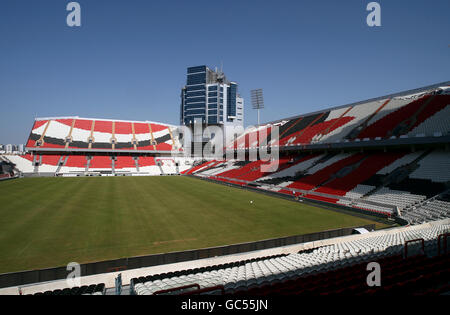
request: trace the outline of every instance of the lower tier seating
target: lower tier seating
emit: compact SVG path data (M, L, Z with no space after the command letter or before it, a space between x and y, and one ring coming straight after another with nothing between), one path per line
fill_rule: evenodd
M354 265L300 278L273 283L265 283L259 287L237 290L233 295L254 295L258 296L265 295L376 295L408 295L412 294L429 295L434 295L450 291L450 271L444 267L450 262L450 255L428 258L424 256L417 256L405 259L400 255L394 255L375 259L382 269L382 281L380 287L368 287L366 283L368 261Z
M136 170L136 163L133 157L125 156L118 156L116 159L115 164L115 168L118 169L132 169Z
M286 288L285 293L308 293L310 286L301 284L306 278L323 273L332 274L342 268L348 271L342 273L342 280L354 268L358 269L364 263L376 261L390 266L404 266L401 272L417 272L415 267L428 266L419 270L433 276L435 272L448 277L448 256L439 256L439 247L437 243L439 235L450 232L450 224L448 220L442 223L428 224L424 226L401 228L385 231L379 231L341 239L341 241L303 252L273 257L268 257L203 268L137 278L131 279L131 294L146 295L154 294L162 290L166 291L178 292L177 288L196 285L201 289L213 288L222 287L225 294L264 294L273 289L278 290L278 285L295 283L298 287L294 290ZM423 238L425 247L421 248L421 242L413 242L408 245L408 250L405 255L409 257L419 254L425 254L431 258L422 257L411 260L404 260L402 256L405 251L405 242ZM360 286L358 292L363 293L372 289L366 285L367 270L360 283L353 283ZM397 273L397 267L390 277L384 278L387 285ZM425 286L421 285L421 289L436 289L435 285ZM343 288L334 286L324 291L328 292ZM333 281L326 280L327 285L333 285ZM358 277L362 277L358 272L354 274ZM419 259L424 264L418 264ZM183 293L196 293L192 291Z
M426 202L416 207L412 207L406 210L401 213L401 217L407 220L412 224L419 224L430 221L439 220L450 217L450 202L448 201L441 200L437 198Z
M71 288L59 289L51 291L40 292L33 294L38 296L41 295L105 295L106 290L105 288L105 284L103 283L99 283L101 284L95 284L87 286L75 287Z
M249 185L291 196L297 196L318 201L338 204L353 208L387 216L398 215L398 211L408 210L446 190L450 179L450 153L436 149L425 151L409 152L405 151L381 152L309 154L301 153L297 155L291 154L286 157L280 157L280 168L265 175L261 170L266 164L261 161L235 161L205 162L189 172L195 175L242 186Z
M426 196L420 195L413 195L408 192L393 190L388 189L390 188L383 188L378 191L365 198L366 200L378 202L384 202L388 199L389 204L395 205L402 210L407 207L409 207L422 201L426 199Z
M82 174L90 172L98 172L106 174L120 173L121 174L152 175L169 175L178 174L190 168L190 159L178 158L160 158L156 161L153 156L134 156L86 155L66 155L50 154L36 155L27 154L23 155L4 155L5 159L15 165L16 169L25 174L66 175L73 175Z

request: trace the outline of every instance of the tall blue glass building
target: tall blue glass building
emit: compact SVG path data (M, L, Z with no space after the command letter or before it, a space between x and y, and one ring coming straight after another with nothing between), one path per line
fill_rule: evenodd
M228 81L224 74L220 71L214 71L204 65L187 68L187 75L186 86L182 87L181 97L180 122L184 125L191 125L196 121L206 125L243 125L244 121L243 100L238 93L238 87L237 83Z

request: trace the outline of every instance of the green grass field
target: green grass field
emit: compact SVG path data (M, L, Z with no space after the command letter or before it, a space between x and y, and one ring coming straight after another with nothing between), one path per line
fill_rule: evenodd
M216 246L315 232L329 229L375 223L369 220L232 187L211 183L188 177L117 177L81 178L29 178L0 182L0 273L63 266L72 261L81 263L158 253ZM384 226L377 224L378 229Z

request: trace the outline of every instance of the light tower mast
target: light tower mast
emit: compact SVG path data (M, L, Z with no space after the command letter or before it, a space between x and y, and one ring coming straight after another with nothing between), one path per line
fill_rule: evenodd
M260 124L260 109L263 109L264 107L263 90L261 89L254 89L256 90L251 90L251 94L252 108L257 110L257 120L259 126Z

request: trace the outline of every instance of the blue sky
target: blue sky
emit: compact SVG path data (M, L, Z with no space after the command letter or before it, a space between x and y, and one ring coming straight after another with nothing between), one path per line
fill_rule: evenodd
M262 121L268 121L450 80L450 18L450 4L449 0L381 1L382 27L370 28L366 23L368 0L325 1L311 0L279 1L235 0L223 1L127 0L80 0L83 24L79 29L66 26L66 0L2 0L0 6L0 143L24 143L30 130L34 117L78 115L84 117L158 121L177 124L179 120L180 89L185 83L187 67L206 64L212 67L223 65L228 78L239 83L239 91L246 101L246 124L254 124L257 118L250 105L250 89L264 88L266 108L261 115Z

